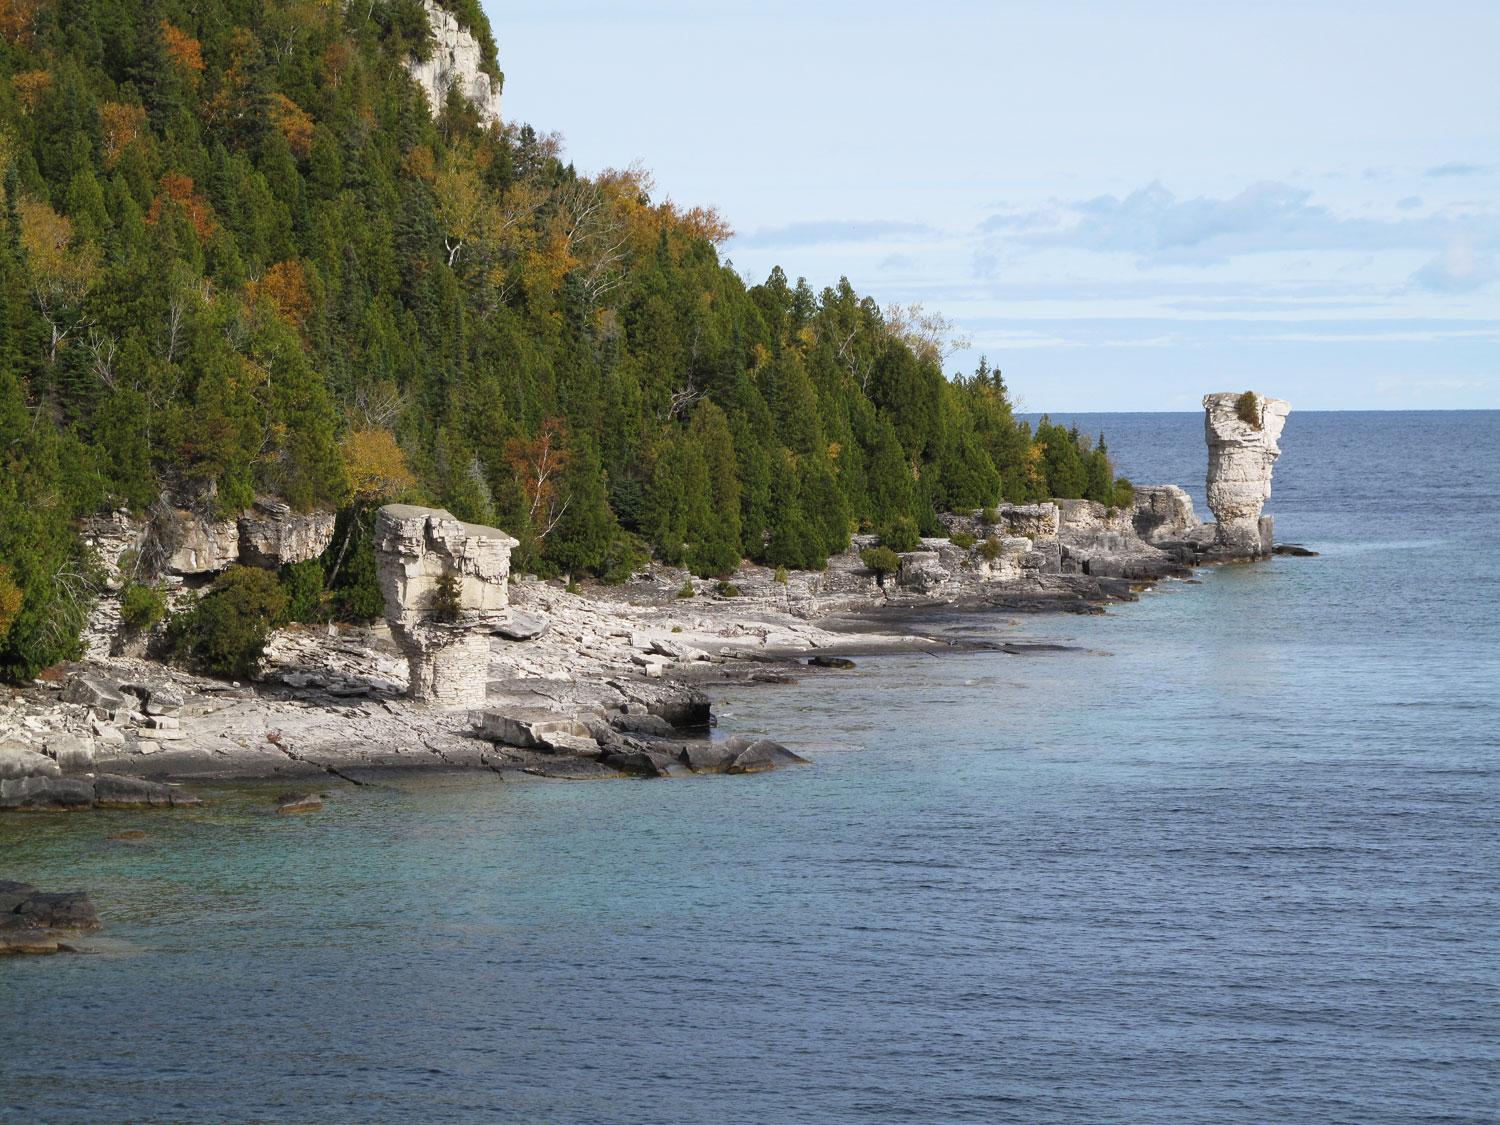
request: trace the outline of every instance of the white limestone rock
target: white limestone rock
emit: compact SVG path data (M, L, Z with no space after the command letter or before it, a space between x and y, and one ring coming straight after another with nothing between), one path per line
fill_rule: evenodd
M517 541L497 529L463 523L445 510L390 504L378 512L374 533L378 581L386 601L386 616L397 644L407 658L410 670L409 697L448 708L482 707L486 690L490 635L507 620L509 560ZM437 601L446 581L453 582L457 603L446 611Z
M1187 540L1201 524L1196 514L1191 497L1180 487L1173 485L1139 486L1135 487L1132 518L1136 534L1148 543Z
M479 40L459 23L457 17L434 0L422 0L433 38L431 54L427 60L410 59L407 65L408 72L424 91L434 116L442 110L450 89L456 86L478 111L482 124L498 124L501 119L501 92L497 83L481 70L482 54Z
M305 514L294 512L289 504L270 498L261 498L238 518L239 551L238 562L270 568L307 561L321 556L332 542L336 518L332 511L315 510Z
M1222 557L1251 559L1269 556L1273 547L1271 519L1262 519L1262 509L1270 496L1273 465L1280 455L1279 439L1291 408L1286 401L1256 394L1256 422L1241 419L1238 407L1241 396L1231 391L1206 395L1203 401L1205 412L1205 434L1209 449L1206 499L1218 522L1213 553Z

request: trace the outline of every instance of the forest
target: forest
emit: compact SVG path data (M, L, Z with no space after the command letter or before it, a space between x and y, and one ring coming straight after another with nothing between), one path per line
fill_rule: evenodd
M337 508L339 561L281 576L300 615L363 621L379 613L367 536L373 508L394 499L441 505L465 520L502 527L521 541L516 566L542 575L620 581L653 557L709 577L729 574L745 559L787 568L819 568L857 532L910 523L936 532L938 512L1061 496L1127 503L1102 440L1017 419L998 369L948 377L942 319L880 305L843 281L820 292L777 271L750 285L720 255L732 229L715 210L676 206L639 167L584 175L563 159L560 138L521 124L484 124L459 94L432 108L403 65L431 50L425 13L413 0L0 0L0 609L0 678L19 679L73 655L99 575L78 533L80 519L109 510L185 509L213 519L275 494L298 508ZM477 0L445 4L485 42L486 69L500 63Z

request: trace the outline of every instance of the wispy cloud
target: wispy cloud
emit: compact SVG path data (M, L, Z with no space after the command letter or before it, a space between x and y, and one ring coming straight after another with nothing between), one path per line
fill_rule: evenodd
M1310 190L1265 180L1229 197L1180 198L1158 181L1120 197L1112 195L1062 202L1053 209L1032 211L1023 221L1010 212L983 220L976 230L992 245L1066 248L1133 255L1142 267L1176 264L1208 266L1244 255L1273 252L1429 250L1463 240L1478 246L1500 243L1500 217L1485 210L1393 218L1345 217L1314 201Z
M1439 293L1466 293L1475 291L1496 277L1495 262L1488 257L1477 254L1473 245L1465 240L1457 240L1415 272L1410 279L1411 284L1428 291Z
M737 238L735 243L746 248L794 248L837 243L871 242L883 239L914 238L938 233L931 227L920 223L880 220L818 220L792 223L781 227L763 228Z
M1462 162L1453 161L1425 169L1424 175L1431 178L1463 177L1481 175L1491 171L1488 166Z

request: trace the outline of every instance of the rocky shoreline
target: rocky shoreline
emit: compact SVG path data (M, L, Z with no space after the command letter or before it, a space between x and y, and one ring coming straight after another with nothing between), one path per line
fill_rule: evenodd
M770 738L713 740L710 692L715 685L784 681L793 675L838 676L854 655L908 651L951 652L954 641L892 626L933 605L1008 612L1097 612L1159 581L1189 577L1196 565L1264 558L1272 553L1270 519L1261 515L1287 404L1251 395L1261 414L1247 420L1240 395L1205 398L1211 496L1219 524L1199 522L1187 493L1171 485L1138 488L1128 510L1074 499L946 515L945 534L900 554L894 573L876 574L861 557L878 540L860 535L821 572L777 572L747 563L726 581L703 580L661 565L620 586L579 589L508 574L511 540L501 531L464 524L441 510L391 506L377 520L377 556L388 621L370 628L291 628L274 636L255 683L224 683L131 655L120 644L94 644L89 659L0 697L0 812L92 808L121 798L123 779L173 786L251 779L337 778L356 785L376 783L391 771L430 769L484 771L504 779L664 778L689 773L750 773L803 762ZM302 557L324 539L326 528L265 502L223 530L224 547L188 551L180 512L163 557L183 565L226 565L230 547L279 558ZM143 804L172 807L191 798L171 789L146 793ZM445 582L454 608L442 615L430 608ZM145 536L117 519L118 542Z

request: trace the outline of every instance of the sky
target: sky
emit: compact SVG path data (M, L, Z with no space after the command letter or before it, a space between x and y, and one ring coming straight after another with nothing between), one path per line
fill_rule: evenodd
M560 133L581 172L641 163L654 174L658 198L719 207L738 233L723 253L752 282L776 265L820 289L843 276L882 304L917 302L954 320L971 343L948 366L965 371L986 354L1027 410L1190 410L1207 391L1254 388L1306 409L1500 408L1500 2L1265 0L1253 3L888 1L485 0L505 70L504 117Z

